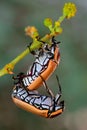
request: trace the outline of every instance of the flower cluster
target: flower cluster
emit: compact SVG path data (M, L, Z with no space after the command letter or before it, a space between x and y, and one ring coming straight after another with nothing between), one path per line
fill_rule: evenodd
M63 9L63 13L65 17L69 19L70 18L75 16L77 9L76 10L76 5L73 3L65 3L65 5Z
M26 35L32 37L30 38L34 38L38 37L39 34L38 33L37 29L33 26L29 26L25 28L25 31Z
M74 16L75 16L77 10L75 5L76 4L72 3L68 2L70 3L65 3L63 10L63 15L60 17L59 18L57 21L53 22L54 21L50 18L46 18L44 21L44 25L49 28L50 33L45 35L44 37L40 38L40 36L37 29L33 26L29 26L25 28L25 32L27 36L31 37L33 40L32 45L30 47L31 50L33 50L37 49L41 47L41 41L45 42L49 44L50 39L54 36L56 36L62 33L61 22L66 18L68 19L73 17ZM13 60L8 64L5 65L0 71L0 76L2 76L6 74L13 74L13 72L12 72L14 68L15 65L29 53L29 49L27 49L19 55Z

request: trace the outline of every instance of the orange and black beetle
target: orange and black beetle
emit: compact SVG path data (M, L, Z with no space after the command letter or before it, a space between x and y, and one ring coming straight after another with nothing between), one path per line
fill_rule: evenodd
M25 86L30 90L35 90L40 87L43 83L42 77L45 80L47 80L51 74L52 74L59 64L60 60L60 54L59 50L58 45L59 42L56 42L54 38L52 38L52 42L50 46L46 45L46 43L44 43L44 45L42 49L38 50L38 54L35 54L36 59L35 60L33 64L29 69L27 72L27 75L22 75L21 78L22 76L21 80L23 81L24 85Z
M29 91L29 90L24 88L23 84L19 82L20 83L15 84L15 86L12 93L12 98L14 103L19 107L29 112L31 112L35 114L39 115L46 118L52 118L57 116L63 112L64 106L64 101L60 101L61 93L61 87L59 83L59 92L55 95L57 96L47 96L39 94L38 91L34 90L33 91Z

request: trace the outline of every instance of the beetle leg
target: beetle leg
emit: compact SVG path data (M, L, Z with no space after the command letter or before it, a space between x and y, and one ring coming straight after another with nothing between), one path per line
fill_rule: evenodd
M58 83L59 91L55 98L55 102L57 103L60 98L62 94L61 86L59 80L58 75L56 75L57 83Z
M51 92L51 88L50 90L49 88L46 83L46 82L43 77L39 74L39 75L41 78L43 82L43 84L48 94L53 98L55 97L52 91Z
M31 54L36 55L35 51L31 51L30 47L32 43L32 42L27 46Z
M52 43L57 44L61 43L59 42L61 41L57 42L54 37L53 35L52 39Z
M25 75L24 76L24 72L23 74L22 72L18 74L17 77L14 77L13 75L14 85L16 85L16 86L20 84L21 88L24 88L28 94L28 88L24 86L23 81L22 80ZM17 80L16 82L14 81Z
M54 61L58 66L58 62L57 61L53 59L53 63Z
M57 82L59 87L59 93L61 94L62 93L61 86L59 80L58 75L56 75Z
M61 101L59 100L62 94L61 86L59 80L58 76L56 74L57 84L58 82L59 91L53 100L54 104L53 105L53 109L50 111L49 109L48 115L50 118L55 117L55 116L60 114L62 113L58 112L62 110L63 112L64 106L64 101ZM57 110L58 113L54 114Z

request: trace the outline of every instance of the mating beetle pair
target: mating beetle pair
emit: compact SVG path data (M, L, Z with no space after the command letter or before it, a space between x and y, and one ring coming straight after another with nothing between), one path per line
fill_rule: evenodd
M64 105L64 101L61 101L59 100L61 96L61 87L59 83L58 76L57 78L59 86L59 91L55 97L54 95L50 89L48 87L45 81L49 78L49 77L54 71L59 63L60 59L60 55L58 45L57 45L58 43L52 37L52 44L49 46L45 44L43 47L43 49L41 49L36 52L34 52L34 54L36 58L33 64L27 72L27 74L20 73L16 78L14 78L16 82L15 81L15 86L12 93L12 98L15 104L20 107L28 111L36 114L47 118L51 118L56 116L62 113L63 111ZM46 89L50 96L47 96L39 94L37 90L41 85L44 85Z

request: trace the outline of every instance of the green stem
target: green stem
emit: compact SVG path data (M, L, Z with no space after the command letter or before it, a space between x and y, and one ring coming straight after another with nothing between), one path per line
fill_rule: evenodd
M37 43L32 43L32 44L29 51L29 48L28 48L19 55L13 60L9 63L14 65L14 66L28 54L30 53L30 49L32 51L36 49L41 48L39 47L43 44L41 42L37 41L35 42ZM49 39L54 35L51 34L47 35L42 38L41 37L41 41L44 41L45 42L49 40Z
M61 16L58 20L61 24L64 19L65 19L66 15L62 15L64 16Z
M30 50L29 49L28 47L26 50L25 50L13 60L9 63L14 65L14 66L21 60L28 54L31 52L29 51L31 50L32 51L39 48L41 45L41 44L38 40L36 43L32 43L31 47L30 45Z
M14 66L22 59L30 52L28 48L24 51L13 60L9 63L13 64Z
M29 50L30 49L28 48L19 55L13 60L9 63L4 66L0 71L0 77L6 74L13 74L13 70L15 65L21 60L30 52L30 50L31 50L31 51L37 49L42 45L41 42L37 41L33 42L30 48L31 49Z
M25 50L14 59L9 63L4 66L0 71L0 76L2 76L6 74L13 74L13 70L15 65L21 60L29 53L30 53L30 50L33 51L34 50L35 50L41 47L42 43L43 42L39 42L42 41L47 42L49 45L49 39L53 37L54 36L59 35L57 34L54 32L55 33L51 33L46 35L42 38L41 37L40 41L35 40L30 47L30 49L29 51L29 49L28 47L26 50Z

